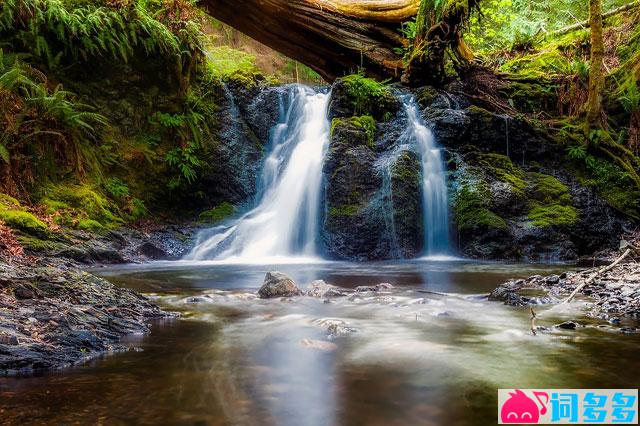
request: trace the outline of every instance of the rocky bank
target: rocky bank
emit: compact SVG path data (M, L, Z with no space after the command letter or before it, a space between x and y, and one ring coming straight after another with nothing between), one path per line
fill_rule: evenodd
M624 318L636 320L640 319L640 264L634 261L618 264L612 269L599 275L592 283L583 287L580 291L577 299L587 302L586 308L587 315L617 324ZM490 300L503 301L506 305L519 306L533 306L537 305L561 303L580 285L602 268L590 268L548 276L535 275L525 279L510 280L497 288L490 295ZM621 331L636 331L629 328Z
M169 318L174 315L163 312L147 298L131 290L119 288L104 280L60 262L43 260L28 264L15 262L11 264L0 263L0 375L29 374L39 370L59 368L81 362L104 353L125 350L118 342L122 336L134 333L144 333L149 331L149 321L153 319Z

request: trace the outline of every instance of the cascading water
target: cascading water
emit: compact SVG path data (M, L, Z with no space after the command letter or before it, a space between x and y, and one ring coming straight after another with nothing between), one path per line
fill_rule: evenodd
M290 88L288 109L281 108L281 121L273 128L270 144L271 150L264 162L258 188L256 206L231 224L214 228L201 233L192 252L186 256L186 260L239 259L249 261L278 257L302 256L311 257L316 254L322 180L322 166L329 142L329 126L327 112L330 94L316 92L309 88L297 85Z
M426 125L422 117L414 96L407 96L402 99L406 113L409 127L408 132L418 149L422 160L422 190L425 243L425 254L428 256L449 254L448 200L446 179L441 152L436 143L434 135Z

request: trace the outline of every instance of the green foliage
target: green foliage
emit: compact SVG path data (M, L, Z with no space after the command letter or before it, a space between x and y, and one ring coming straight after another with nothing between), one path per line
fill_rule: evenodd
M200 213L199 217L199 221L214 224L226 219L235 214L236 211L235 206L228 202L224 202L217 206L212 209Z
M126 62L133 57L138 47L148 55L157 54L174 60L199 49L201 35L199 27L194 21L185 21L178 25L170 17L175 15L176 11L164 9L149 10L149 6L153 6L159 3L142 0L128 2L117 7L107 7L94 2L82 4L66 4L59 0L4 0L0 8L0 33L10 37L10 41L39 58L50 68L57 68L63 58L69 61L87 60L98 57L108 57ZM155 17L165 16L164 23Z
M207 50L207 66L211 74L219 78L229 77L237 73L248 73L259 72L255 62L256 58L252 55L242 51L226 46L212 47Z
M529 49L547 34L572 24L588 19L588 7L584 0L552 0L541 2L534 2L526 0L485 0L481 3L482 15L472 15L470 22L470 30L465 37L474 49L486 52L505 49L512 49L516 51L525 51ZM609 10L629 2L627 0L603 0L603 10Z
M29 154L33 155L35 164L26 164L27 167L51 168L55 156L62 157L63 162L74 167L79 172L98 168L99 159L96 155L95 146L96 137L108 124L107 119L100 114L93 112L90 106L77 101L75 95L65 90L59 84L51 90L44 76L20 60L20 55L6 54L0 48L0 93L4 92L13 97L14 102L9 105L0 105L0 111L5 110L9 114L9 108L14 108L11 113L14 117L0 133L0 144L6 152L3 157L8 163L11 153L24 151L25 146L30 150Z
M121 199L125 198L129 196L129 189L127 185L120 179L116 177L112 177L105 180L103 185L108 194L117 199Z
M149 216L149 212L143 201L137 198L133 198L130 202L128 208L129 213L128 218L135 221Z
M619 87L618 92L619 93L618 100L623 107L626 112L631 113L635 112L640 111L640 89L637 82L632 79L628 79L624 84Z

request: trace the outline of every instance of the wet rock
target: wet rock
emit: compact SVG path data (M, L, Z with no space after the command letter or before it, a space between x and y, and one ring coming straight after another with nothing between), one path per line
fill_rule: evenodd
M311 283L309 289L306 294L307 296L319 298L341 297L347 295L347 293L343 292L336 286L327 283L322 280L316 280Z
M332 351L337 349L337 345L334 343L326 341L305 338L300 341L301 346L309 348L316 349L324 351Z
M17 299L32 299L37 296L36 295L35 291L32 289L25 286L20 286L14 290L14 294Z
M359 293L368 292L377 292L393 288L392 284L386 283L382 283L372 286L358 286L355 288L355 292Z
M575 330L578 326L579 325L575 322L571 321L566 321L564 322L559 324L555 326L555 327L568 330Z
M67 366L108 351L121 350L118 341L124 334L141 333L149 331L146 320L168 316L146 298L131 290L116 287L104 280L77 270L55 266L17 265L10 268L0 262L0 280L6 283L8 291L0 292L0 376L11 374L28 374L37 370Z
M546 278L546 282L549 284L556 284L560 281L560 277L557 275L551 275Z
M168 256L166 252L162 249L150 242L146 242L138 247L138 251L143 255L150 259L156 260L167 259Z
M262 286L258 291L259 297L265 299L265 298L288 297L302 295L303 293L291 278L281 272L273 271L267 273Z

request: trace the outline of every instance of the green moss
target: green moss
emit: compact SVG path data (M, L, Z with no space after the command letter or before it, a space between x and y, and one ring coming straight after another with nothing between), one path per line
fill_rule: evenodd
M55 251L61 248L63 246L60 244L52 241L39 239L39 238L27 236L22 235L17 237L19 243L26 249L34 251L49 251L47 252Z
M212 209L200 213L199 218L201 222L211 223L213 224L221 221L233 215L236 211L235 206L228 202L224 202Z
M558 75L565 75L571 73L571 63L567 57L554 47L549 47L545 49L531 54L518 56L512 59L507 61L500 67L500 71L513 74L517 74L522 77L533 80L538 79L547 79L551 76Z
M229 74L224 76L224 80L228 82L234 82L242 85L245 89L249 90L257 85L259 81L265 81L264 76L259 72L255 70L249 70L241 69Z
M359 213L360 209L361 209L360 205L353 204L341 205L343 206L331 207L329 210L329 216L353 216Z
M416 165L414 158L407 152L403 152L391 169L392 179L401 181L407 183L413 183L418 185L421 180L421 171L419 167L415 167Z
M79 220L77 225L78 229L84 230L90 232L94 232L99 233L105 230L105 228L100 222L90 219L83 219Z
M487 204L491 197L488 189L484 183L466 183L458 190L454 200L454 214L457 227L459 231L469 231L479 229L506 229L507 225L504 219L488 209Z
M574 224L578 221L579 217L578 211L572 206L566 206L556 203L548 205L536 205L529 211L528 216L534 226L541 227L557 226L570 225Z
M519 193L523 193L526 187L525 174L521 168L513 164L510 158L500 154L491 153L487 154L481 154L478 158L478 164L486 173L499 180L510 184L514 190Z
M374 111L383 111L382 115L394 98L389 89L385 84L364 76L361 72L343 77L345 93L349 100L353 109L357 115L364 114L368 114Z
M544 204L551 204L556 203L562 205L567 205L571 204L571 198L568 187L554 177L552 176L539 173L531 173L527 175L529 182L529 192L531 199Z
M365 115L361 116L356 116L349 118L334 118L332 122L330 134L332 138L336 127L345 126L352 126L364 130L367 138L367 144L371 149L375 149L375 136L377 128L375 119L369 115Z
M11 206L20 207L20 204L18 200L6 194L2 193L0 193L0 205Z
M88 185L72 184L62 185L48 186L45 190L46 197L44 199L58 206L66 205L73 209L75 215L82 219L90 219L99 223L105 227L114 227L124 222L118 215L118 208L103 195Z
M0 207L0 219L8 226L31 235L42 236L47 236L48 232L47 225L31 213L17 209L9 209Z

